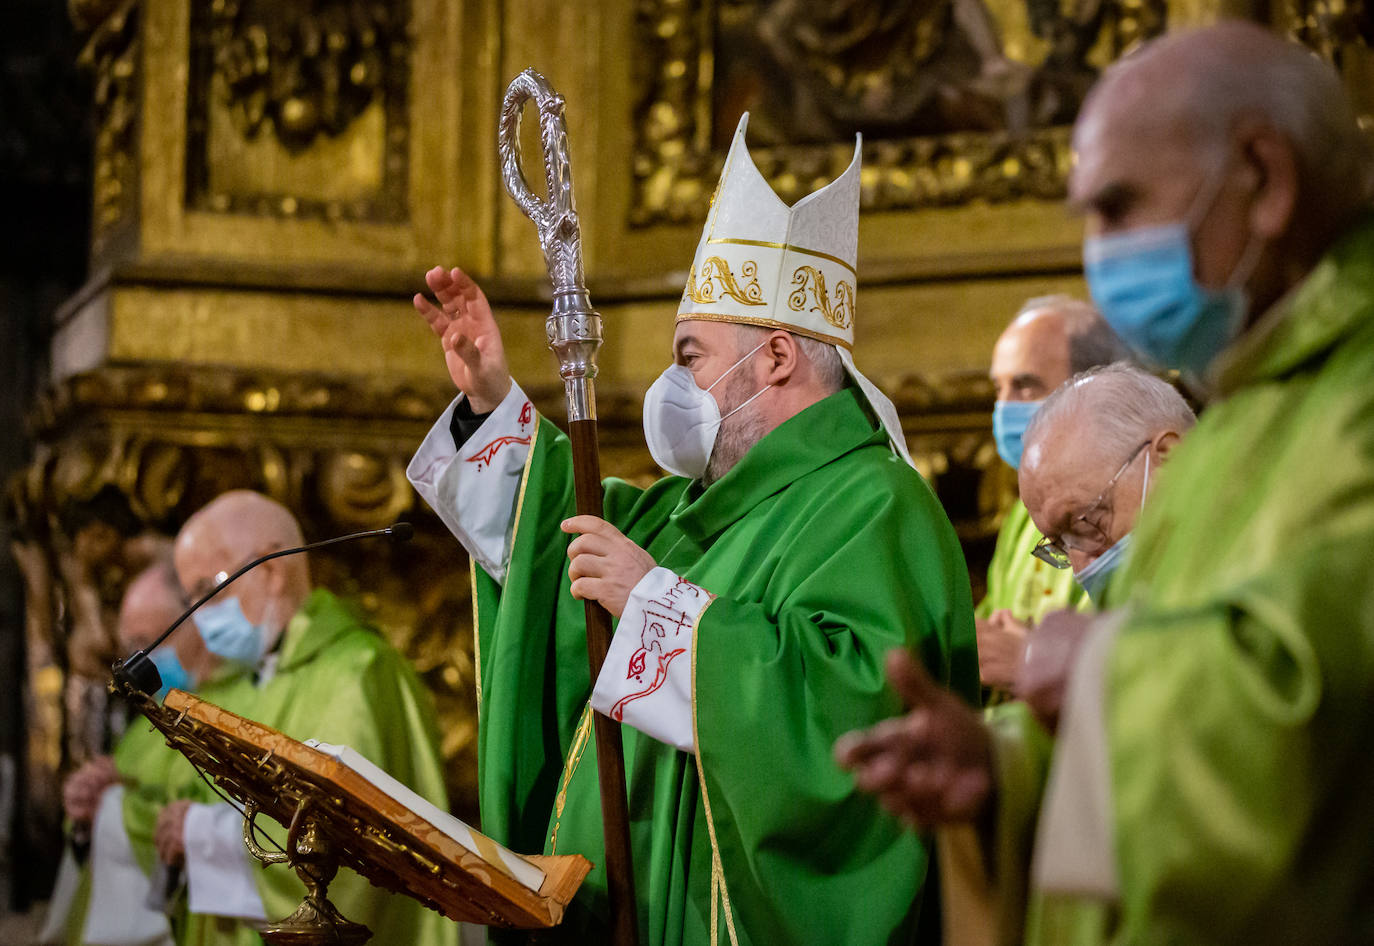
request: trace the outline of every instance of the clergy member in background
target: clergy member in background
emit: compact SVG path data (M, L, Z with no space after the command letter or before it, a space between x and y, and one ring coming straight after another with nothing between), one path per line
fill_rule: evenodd
M1128 350L1090 304L1063 294L1029 299L995 344L989 373L996 390L992 429L998 454L1012 469L1020 468L1024 433L1046 397L1072 375L1131 357ZM1006 511L987 573L986 594L975 610L982 685L1001 691L1010 691L1028 634L1050 611L1087 606L1087 597L1071 573L1030 554L1042 538L1027 512L1024 502L1019 499Z
M1019 480L1022 495L1032 520L1044 535L1033 551L1037 559L1074 575L1096 606L1108 604L1109 583L1127 557L1135 524L1172 453L1197 422L1192 410L1174 386L1135 366L1119 363L1075 376L1048 398L1027 429ZM1012 693L1027 703L1050 729L1056 725L1068 667L1060 660L1042 660L1034 651L1018 665ZM1049 614L1037 646L1051 651L1074 646L1085 624Z
M929 858L923 843L857 790L830 758L829 745L843 730L888 716L899 705L883 680L882 655L899 647L966 699L977 698L977 673L970 589L959 543L934 494L911 466L895 409L855 366L852 356L859 191L859 156L837 180L789 208L767 186L745 147L745 117L737 129L680 305L669 366L644 397L645 434L651 454L670 475L644 490L613 478L605 483L605 519L574 516L570 443L511 380L499 329L479 288L460 271L437 268L426 275L439 307L418 296L462 396L443 414L410 465L411 480L472 555L478 619L482 829L517 850L583 854L596 865L555 936L574 943L604 942L607 915L602 826L591 712L622 720L641 942L647 945L907 942L916 934ZM600 601L619 621L600 679L589 679L581 598Z
M1374 834L1374 581L1374 211L1374 161L1337 74L1311 52L1251 24L1232 22L1160 39L1106 70L1075 127L1071 201L1087 214L1086 275L1102 313L1129 345L1190 377L1211 399L1201 421L1175 453L1133 533L1132 547L1082 645L1058 656L1073 666L1055 744L1031 726L992 732L908 661L893 659L894 677L921 726L890 725L840 746L862 783L914 820L927 825L967 820L994 827L999 878L1015 885L1034 827L1033 902L1026 930L1028 943L1146 943L1267 944L1368 942L1374 926L1374 866L1367 839ZM1037 827L1027 815L1048 769Z
M194 623L209 650L226 662L215 703L293 737L349 746L441 809L448 809L432 700L408 662L348 605L325 589L313 587L306 554L278 557L253 569L194 613ZM188 914L184 944L258 944L254 926L290 915L306 893L295 872L282 866L263 869L244 849L242 815L200 782L186 800L171 802L159 816L154 840L162 861L185 869ZM235 491L223 494L191 517L177 536L174 551L176 571L190 600L197 600L250 560L273 551L305 544L298 523L286 507L256 492ZM330 898L347 918L371 928L374 943L451 946L457 942L457 925L408 897L380 890L344 867L330 886ZM285 829L266 818L257 823L279 843L285 843Z
M165 911L148 905L165 899L176 878L159 865L153 843L154 824L175 785L183 783L193 770L142 717L134 716L112 754L89 761L67 778L63 794L64 808L75 835L89 840L87 862L74 887L60 881L58 890L74 890L75 897L55 896L51 932L59 912L65 919L66 941L73 944L89 942L116 946L171 942L172 930ZM170 559L143 570L129 585L122 600L118 618L119 645L125 654L145 648L175 621L186 605ZM149 654L167 688L191 691L212 674L218 661L194 633L171 638ZM64 864L64 874L73 869Z

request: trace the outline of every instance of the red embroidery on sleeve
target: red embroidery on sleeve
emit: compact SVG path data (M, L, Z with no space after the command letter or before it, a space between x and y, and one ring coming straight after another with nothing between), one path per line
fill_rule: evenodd
M520 437L508 435L503 435L490 442L475 454L467 459L467 463L477 463L479 472L491 464L499 451L504 447L510 444L523 444L527 445L531 443L531 436Z
M662 687L667 681L669 666L673 659L686 651L686 646L674 646L685 641L694 621L674 603L686 593L693 597L704 595L714 597L697 586L679 577L674 585L649 604L659 606L662 610L644 609L640 645L628 660L626 677L644 685L652 665L652 679L643 688L620 699L612 707L609 716L623 723L625 707L630 703L651 695Z

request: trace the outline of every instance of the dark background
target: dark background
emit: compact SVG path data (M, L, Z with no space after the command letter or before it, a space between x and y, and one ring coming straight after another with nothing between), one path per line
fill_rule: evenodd
M0 23L0 222L0 417L0 482L6 482L30 459L31 447L24 425L26 409L46 372L53 313L81 284L86 276L91 194L90 84L76 64L82 44L68 20L67 4L58 0L4 0ZM23 725L20 683L23 665L22 585L9 552L13 524L0 508L0 665L7 680L0 688L0 753L22 760ZM32 898L46 896L56 851L26 833L23 811L1 813L14 818L11 850L0 853L0 875L12 864L12 883L0 893L12 908L24 908Z

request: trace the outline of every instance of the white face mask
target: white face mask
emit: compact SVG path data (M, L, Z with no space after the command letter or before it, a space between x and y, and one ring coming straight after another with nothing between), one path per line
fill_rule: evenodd
M721 424L765 392L771 385L766 386L722 418L716 401L709 392L766 344L767 339L740 359L704 390L697 385L691 372L686 366L675 364L666 369L647 391L644 398L643 423L647 444L654 461L669 473L691 479L700 479L706 471Z

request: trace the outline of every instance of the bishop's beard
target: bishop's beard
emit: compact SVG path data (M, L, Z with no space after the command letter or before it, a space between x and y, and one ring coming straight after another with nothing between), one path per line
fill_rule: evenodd
M754 404L750 404L722 422L705 472L702 478L703 485L708 487L728 473L769 431ZM724 416L757 393L752 387L753 382L747 373L742 372L727 379L721 412Z

